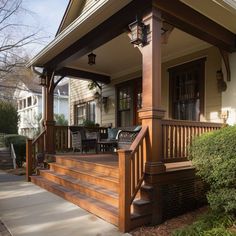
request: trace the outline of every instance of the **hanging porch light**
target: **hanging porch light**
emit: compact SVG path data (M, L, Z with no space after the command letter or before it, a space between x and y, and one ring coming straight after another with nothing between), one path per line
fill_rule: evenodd
M140 45L140 44L144 45L146 42L146 27L144 23L137 19L133 23L129 24L129 28L131 32L131 43L136 45Z
M88 64L91 65L95 65L96 63L95 59L96 61L96 53L95 55L92 51L89 55L88 53Z

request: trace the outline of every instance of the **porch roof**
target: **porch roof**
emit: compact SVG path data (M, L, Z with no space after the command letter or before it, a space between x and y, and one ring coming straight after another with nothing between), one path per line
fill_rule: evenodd
M27 64L30 66L34 66L52 68L63 71L63 67L68 68L78 69L83 72L76 62L83 62L77 60L84 56L89 52L97 48L107 42L109 37L112 39L120 34L112 32L113 36L107 36L107 39L99 40L99 42L88 42L88 34L102 24L105 24L108 19L131 2L137 2L144 5L142 1L137 0L137 1L128 0L116 1L107 0L105 1L96 1L93 7L81 15L67 27L59 33L51 43L47 46ZM209 19L208 23L212 23L221 30L226 33L225 39L218 41L219 46L229 44L228 51L235 51L235 39L236 27L231 23L236 21L236 12L231 8L227 8L221 4L216 0L209 0L197 4L196 1L188 0L183 0L179 1L175 1L177 7L181 4L185 6L189 5L190 9L194 9L198 12L202 13L202 19ZM109 72L96 70L94 71L88 71L88 67L85 72L90 72L95 73L95 77L103 77L101 82L105 81L108 82L109 77L111 74ZM168 3L165 3L161 0L154 1L159 9L170 15L173 13L171 9L167 9ZM82 45L78 52L75 51L75 45ZM129 21L134 16L129 16ZM109 28L106 24L106 32ZM181 17L177 16L180 20L181 24ZM78 78L82 76L74 76ZM196 21L194 26L196 28ZM112 27L110 31L114 30Z

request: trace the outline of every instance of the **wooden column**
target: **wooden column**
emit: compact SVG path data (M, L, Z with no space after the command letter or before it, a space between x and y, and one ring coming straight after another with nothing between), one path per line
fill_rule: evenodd
M32 139L28 139L26 143L26 181L30 182L30 177L32 174L32 165L33 167L32 158Z
M54 117L54 90L53 85L54 87L53 76L54 76L53 73L49 72L47 72L47 76L46 78L47 84L45 94L45 117L44 124L46 132L45 135L45 153L55 153L55 145L54 128L55 124Z
M147 140L147 160L145 168L145 172L148 174L157 174L165 171L165 167L162 161L162 139L161 120L164 116L165 112L161 107L161 31L162 23L160 19L160 14L154 7L150 12L150 13L143 17L143 23L149 27L147 39L147 44L143 46L140 50L142 54L143 64L143 85L142 108L139 112L139 116L142 121L142 125L149 126L149 140Z

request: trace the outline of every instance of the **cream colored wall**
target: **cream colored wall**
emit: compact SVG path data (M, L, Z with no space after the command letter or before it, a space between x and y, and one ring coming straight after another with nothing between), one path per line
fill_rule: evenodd
M222 93L222 111L224 111L228 112L228 116L227 123L231 125L232 125L236 124L236 53L233 53L229 55L229 59L231 72L231 81L227 82L227 89L226 91ZM225 69L224 71L224 75L226 75Z
M69 123L70 125L74 125L75 124L74 117L74 108L76 104L81 103L86 99L88 99L92 100L96 90L89 90L88 87L89 81L74 79L70 79L69 84L69 92L70 92L69 96L70 116ZM96 109L96 123L100 123L100 113L99 104Z
M220 69L222 65L220 64L222 63L220 54L217 48L212 47L207 49L203 50L166 62L162 64L162 97L163 107L166 111L166 119L170 115L168 114L169 106L169 77L168 68L201 58L206 57L205 68L205 100L204 113L202 117L201 116L201 121L221 122L220 115L221 106L222 102L221 103L222 95L217 91L216 71ZM96 121L101 124L112 124L112 126L116 126L116 108L115 110L116 103L115 86L120 83L136 78L141 77L141 70L118 78L112 78L112 82L108 85L102 85L102 97L108 97L108 105L106 109L104 109L104 106L98 104L98 109L102 106L101 118L100 122ZM95 92L88 90L88 82L86 81L71 79L70 84L70 118L70 124L73 124L74 115L73 114L74 104L79 100L86 99L84 98L92 97ZM235 84L236 82L236 69L235 71ZM235 106L236 109L236 103Z
M111 123L113 127L116 126L116 100L115 87L116 85L126 81L140 77L141 77L141 71L136 71L138 72L133 73L123 76L117 78L113 78L111 84L107 85L103 85L102 94L102 96L104 96L108 97L108 105L107 109L104 109L104 106L102 106L102 112L101 116L102 124L109 124Z
M163 108L167 110L166 119L169 115L169 77L168 68L170 68L187 62L206 57L205 68L205 100L204 113L201 117L201 121L221 122L220 116L221 104L222 104L221 99L222 98L221 93L219 93L217 89L216 72L217 70L221 69L221 56L218 49L214 47L212 47L200 51L163 63L162 68L162 94Z

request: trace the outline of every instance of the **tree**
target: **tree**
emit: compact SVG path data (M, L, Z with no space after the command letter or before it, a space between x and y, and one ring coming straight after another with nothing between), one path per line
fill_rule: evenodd
M64 114L54 114L54 119L56 123L56 125L63 125L67 126L68 124L68 122L65 117Z
M18 116L16 107L11 103L6 101L0 101L0 133L13 134L17 134L17 126L19 117Z
M34 13L28 10L23 7L23 0L0 0L0 67L0 98L8 100L8 99L12 99L12 95L16 86L18 81L25 76L25 63L29 60L28 51L30 45L42 43L42 40L46 37L40 37L39 35L41 31L37 26L37 20L34 16ZM34 22L34 24L29 25L26 19Z

